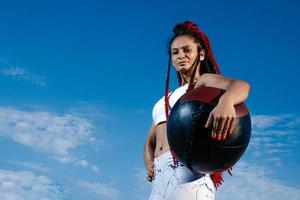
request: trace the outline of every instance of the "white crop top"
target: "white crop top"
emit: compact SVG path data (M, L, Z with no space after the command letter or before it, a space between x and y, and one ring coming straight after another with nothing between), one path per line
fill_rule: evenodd
M157 125L162 122L164 122L166 121L165 108L164 95L155 105L152 112L153 122ZM174 105L181 96L185 94L188 87L188 84L186 84L178 88L173 92L170 92L169 95L169 114L170 112L170 111Z

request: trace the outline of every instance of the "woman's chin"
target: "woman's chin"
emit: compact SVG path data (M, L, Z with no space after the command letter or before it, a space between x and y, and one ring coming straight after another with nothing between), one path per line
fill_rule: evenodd
M187 74L189 70L184 66L179 66L176 71L182 74Z

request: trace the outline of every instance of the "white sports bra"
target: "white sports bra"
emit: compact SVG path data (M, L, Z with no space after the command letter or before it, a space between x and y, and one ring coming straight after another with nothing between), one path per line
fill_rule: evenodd
M157 127L158 124L166 121L165 108L164 95L154 106L152 113L153 121ZM179 98L184 94L185 94L188 87L188 84L186 84L178 88L173 92L170 92L169 95L169 114L170 112L170 111Z

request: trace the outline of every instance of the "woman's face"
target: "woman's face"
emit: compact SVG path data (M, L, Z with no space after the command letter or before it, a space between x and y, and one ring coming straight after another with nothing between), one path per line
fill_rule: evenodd
M191 67L194 62L195 62L198 52L197 53L197 48L199 45L194 39L193 37L187 35L183 35L175 38L171 45L171 57L173 65L174 66L176 71L182 74L189 75L192 73ZM204 60L204 52L202 49L200 52L200 60Z

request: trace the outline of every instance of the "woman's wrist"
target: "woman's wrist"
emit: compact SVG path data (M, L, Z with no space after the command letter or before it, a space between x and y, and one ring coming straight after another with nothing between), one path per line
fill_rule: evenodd
M220 97L219 102L219 103L223 104L227 104L232 105L234 104L232 100L229 95L227 95L226 93Z

